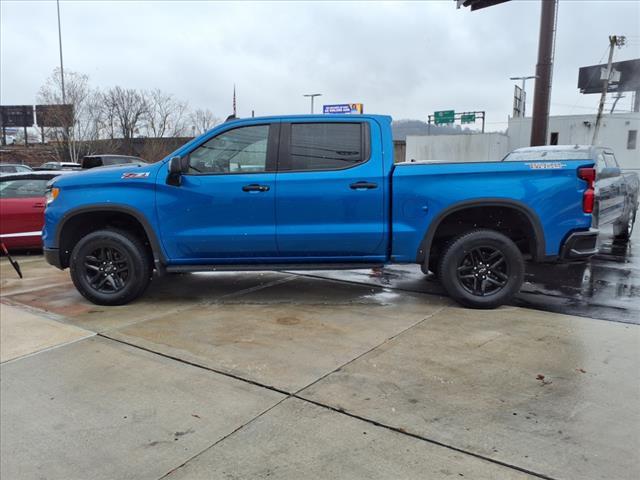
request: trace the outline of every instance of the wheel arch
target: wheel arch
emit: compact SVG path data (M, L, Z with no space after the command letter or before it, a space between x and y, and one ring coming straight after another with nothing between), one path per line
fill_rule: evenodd
M166 261L159 241L156 234L149 221L143 213L127 205L116 205L110 203L94 204L75 208L66 212L58 223L55 234L56 242L59 249L60 262L61 268L67 268L70 254L70 249L65 247L65 228L71 226L74 222L84 217L88 214L117 217L121 219L126 218L134 222L145 235L150 247L153 258L153 262L156 269L163 272Z
M428 267L429 252L430 252L439 227L453 214L462 212L463 210L485 207L501 207L506 209L510 209L523 215L527 220L533 234L533 238L530 241L533 247L531 253L534 260L541 260L545 258L545 237L542 225L536 213L528 206L522 202L510 199L494 198L482 198L477 199L462 201L448 207L441 211L430 224L418 248L416 256L416 262L426 268Z

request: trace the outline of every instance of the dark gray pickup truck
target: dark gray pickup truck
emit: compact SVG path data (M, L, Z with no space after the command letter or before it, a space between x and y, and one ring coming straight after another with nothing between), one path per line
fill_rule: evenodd
M592 159L596 164L595 188L593 194L593 227L600 228L605 225L612 224L615 238L621 240L628 240L632 233L638 207L640 184L637 172L623 172L619 165L611 148L595 146L565 145L556 146L526 147L514 150L505 157L503 161L527 161L554 160L558 162L581 159Z

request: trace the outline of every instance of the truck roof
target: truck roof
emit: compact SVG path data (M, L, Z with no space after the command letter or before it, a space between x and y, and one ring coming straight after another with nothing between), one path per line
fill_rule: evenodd
M387 115L371 114L294 114L292 115L279 115L256 117L238 118L230 120L224 123L232 123L251 120L252 121L273 121L318 120L326 121L331 120L352 120L360 118L379 120L386 122L390 122L393 118Z

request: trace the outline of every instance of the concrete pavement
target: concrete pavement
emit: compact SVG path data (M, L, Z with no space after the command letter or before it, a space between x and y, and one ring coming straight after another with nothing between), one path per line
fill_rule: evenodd
M2 403L0 474L3 478L187 478L518 478L635 479L640 473L640 326L510 307L492 311L466 311L442 297L283 273L233 273L170 276L154 280L146 297L130 305L114 308L97 307L83 300L64 277L52 267L49 287L46 267L37 261L24 264L25 280L8 278L3 260L1 289L4 315L20 316L24 310L46 325L49 321L99 334L4 363L0 368ZM29 345L28 337L12 341Z
M0 303L0 363L26 356L46 349L73 342L94 335L94 333L69 325L64 324L47 317L33 313L27 309L15 307L4 303Z

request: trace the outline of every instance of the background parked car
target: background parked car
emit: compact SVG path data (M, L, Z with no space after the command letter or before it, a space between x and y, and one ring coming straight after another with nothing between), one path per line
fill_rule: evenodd
M102 154L98 155L89 155L84 157L81 162L81 169L87 169L104 166L127 164L147 163L142 158L131 156L108 154Z
M47 171L56 170L77 170L81 168L81 166L79 163L71 162L66 162L50 161L52 162L47 162L38 167L33 169L41 171L45 170Z
M12 173L24 173L33 171L33 169L27 165L17 164L0 164L0 175Z
M620 167L611 148L605 147L570 145L555 146L525 147L514 150L505 157L502 161L523 161L556 160L560 162L570 160L582 159L595 161L596 166L594 184L591 189L591 198L593 214L593 226L599 228L612 223L614 236L617 240L628 240L632 233L638 207L640 184L637 172L623 172Z
M45 195L47 182L52 179L66 172L54 171L39 171L34 172L6 174L0 177L0 239L8 249L22 249L41 248L42 244L41 234L44 221Z

